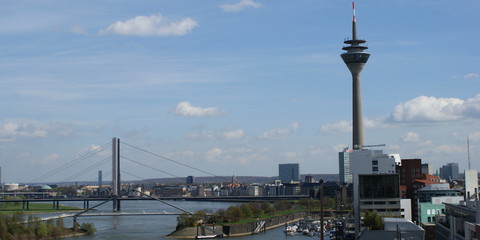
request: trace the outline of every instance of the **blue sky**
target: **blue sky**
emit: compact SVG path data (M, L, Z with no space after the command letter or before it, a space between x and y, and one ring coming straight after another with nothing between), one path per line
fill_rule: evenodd
M119 137L121 141L217 175L250 175L277 176L279 163L299 162L302 173L338 173L337 152L351 144L351 76L340 57L344 39L351 36L351 1L303 0L299 1L225 0L196 1L192 0L110 1L9 0L0 2L0 110L0 165L3 171L2 182L29 182ZM356 2L359 37L366 39L371 56L363 72L361 81L366 144L386 144L385 153L398 153L403 158L420 158L437 168L448 162L459 162L461 170L467 166L467 136L469 136L472 167L479 169L480 113L480 52L475 40L480 38L478 11L480 2L472 0L454 2L445 0L405 1L366 0ZM124 156L165 171L170 175L125 160L125 179L179 176L202 176L206 174L147 155L126 146ZM61 181L108 158L109 148L45 181ZM73 180L94 180L98 170L109 172L110 165L107 161Z

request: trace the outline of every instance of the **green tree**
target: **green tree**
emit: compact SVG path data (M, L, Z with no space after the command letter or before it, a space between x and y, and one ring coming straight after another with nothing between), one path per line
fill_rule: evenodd
M47 237L48 235L48 229L46 224L42 221L39 221L37 227L35 231L37 239L42 239Z
M274 209L278 211L288 210L291 209L292 205L291 203L287 201L282 200L280 201L276 201L274 204Z
M81 229L87 233L87 235L92 235L96 232L96 228L95 228L93 223L82 223L80 227Z
M262 202L261 201L260 207L264 212L265 214L269 214L273 213L275 209L272 206L269 202L264 202L266 201Z
M241 203L240 208L242 211L242 215L243 217L248 218L253 217L253 212L251 208L251 205L249 204L242 204Z
M241 211L240 207L235 206L231 206L227 208L227 216L229 219L233 219L233 220L237 221L243 217L242 213L242 209Z
M364 217L363 221L365 226L370 230L382 230L384 226L384 223L381 216L380 217L376 211L365 211L364 213Z

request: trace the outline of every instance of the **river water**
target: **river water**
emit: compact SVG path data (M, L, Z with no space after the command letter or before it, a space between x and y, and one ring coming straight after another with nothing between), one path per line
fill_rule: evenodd
M96 239L135 240L142 239L168 239L164 237L174 231L177 221L176 222L177 215L158 215L156 216L148 215L146 216L109 216L87 217L78 217L77 221L80 224L89 222L94 224L97 231L93 236L83 236L67 238L73 240ZM158 201L122 201L122 212L160 212L177 213L181 211ZM213 212L219 209L225 209L232 205L236 205L238 203L208 202L176 201L167 201L171 204L182 209L192 212L199 210L208 210ZM286 236L283 232L283 228L280 227L261 234L231 238L237 240L249 240L272 239L280 240L285 239L291 240L310 239L316 239L319 237L293 236ZM96 208L98 212L112 210L112 203L110 202ZM64 205L83 207L83 202L70 202ZM72 218L67 218L63 221L67 227L72 225ZM42 214L41 217L52 216L52 214ZM99 203L89 203L91 207Z

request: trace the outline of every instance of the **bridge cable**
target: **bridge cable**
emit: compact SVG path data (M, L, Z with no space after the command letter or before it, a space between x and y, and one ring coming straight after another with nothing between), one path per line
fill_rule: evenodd
M229 179L228 178L220 176L218 176L214 174L200 169L183 163L179 162L164 156L157 154L133 145L124 142L120 142L126 145L136 149L144 152L169 161L195 170L212 176L225 179Z
M134 160L123 156L120 158L123 158L127 160L140 165L146 167L163 173L171 176L177 178L182 179L183 182L184 178L179 176L177 176L162 170L145 164Z
M144 180L145 182L146 179L142 177L136 175L123 170L121 170L121 174L122 173L132 176L141 180Z
M47 178L52 176L60 171L61 171L77 163L86 159L103 150L109 145L111 145L111 143L108 143L104 145L93 151L88 152L76 158L70 162L63 165L51 171L32 181L27 185L30 185L34 183L37 183Z
M62 181L60 182L63 183L64 183L82 175L97 167L102 165L111 160L111 158L109 157L107 157L100 162L90 166L87 168L79 172L74 175L73 175Z

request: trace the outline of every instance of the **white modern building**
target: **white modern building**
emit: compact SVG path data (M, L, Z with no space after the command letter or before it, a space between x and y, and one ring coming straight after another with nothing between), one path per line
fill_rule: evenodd
M397 155L391 155L383 153L383 150L374 150L362 149L360 150L355 150L349 153L350 167L350 171L353 177L353 192L354 204L356 235L358 235L360 228L360 214L361 210L372 202L371 206L368 207L369 210L384 209L398 209L398 214L394 215L400 215L400 196L392 198L388 198L392 201L383 199L383 202L387 202L389 206L380 205L375 207L375 202L381 202L382 202L382 197L378 198L373 202L368 200L368 197L364 198L361 209L359 187L360 180L359 175L384 174L390 174L398 176L396 173L396 163ZM391 187L399 188L399 179L396 185Z

